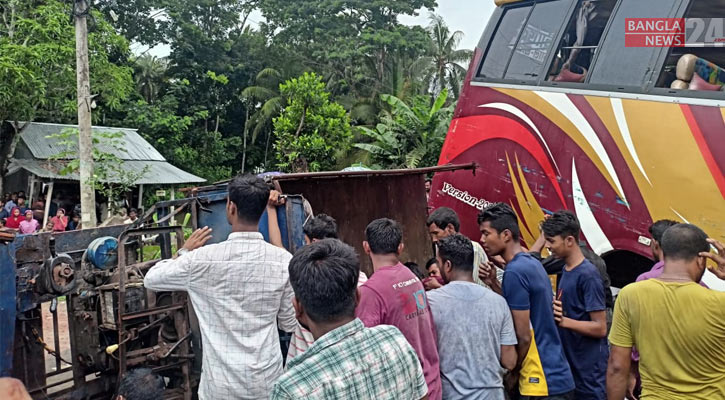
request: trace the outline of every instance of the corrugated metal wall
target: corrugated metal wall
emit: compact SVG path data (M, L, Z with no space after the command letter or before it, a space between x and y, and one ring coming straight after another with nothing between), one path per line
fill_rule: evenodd
M372 272L372 266L362 247L365 228L374 219L385 217L394 219L403 225L405 250L401 257L402 262L413 261L422 266L432 255L432 247L425 223L427 218L427 209L423 174L405 175L355 176L354 177L318 178L314 177L291 181L281 181L280 185L286 194L301 194L310 202L315 214L324 213L336 218L340 239L353 246L360 256L362 270L369 276Z

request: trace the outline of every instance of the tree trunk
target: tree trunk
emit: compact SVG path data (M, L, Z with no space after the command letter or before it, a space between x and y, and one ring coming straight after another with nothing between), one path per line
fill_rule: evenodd
M77 95L79 135L81 214L82 223L85 228L91 228L96 227L95 193L93 182L93 149L91 125L91 103L89 73L87 20L85 15L90 4L83 1L76 0L74 8L75 20L76 48L77 74Z
M245 124L243 132L243 149L242 158L241 173L245 172L246 157L247 145L247 141L249 121L249 109L248 104L245 108Z
M303 109L303 110L299 125L295 134L295 137L298 137L301 132L301 131L303 128L306 116L307 111L307 107L305 106Z
M267 135L265 150L264 163L264 167L266 170L267 166L268 158L268 153L270 141L272 135L272 131L269 131Z
M4 179L8 171L10 160L13 156L20 138L21 133L28 125L28 123L24 123L21 127L17 121L13 123L2 123L2 127L0 129L0 149L3 149L0 152L0 194L4 193Z

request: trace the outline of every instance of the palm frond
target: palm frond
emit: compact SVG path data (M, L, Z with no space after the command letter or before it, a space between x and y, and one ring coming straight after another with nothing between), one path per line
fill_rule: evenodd
M266 87L260 86L250 86L245 88L242 92L242 96L245 98L250 99L260 100L264 101L273 97L277 95L275 91Z

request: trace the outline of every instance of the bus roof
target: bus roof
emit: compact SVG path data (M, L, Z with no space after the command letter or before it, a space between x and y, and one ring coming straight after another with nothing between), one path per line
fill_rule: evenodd
M517 2L524 1L522 0L494 0L495 5L498 6L503 6L503 5Z

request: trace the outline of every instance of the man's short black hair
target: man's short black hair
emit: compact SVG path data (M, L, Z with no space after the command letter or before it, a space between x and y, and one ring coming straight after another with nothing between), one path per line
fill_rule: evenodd
M239 220L249 223L258 223L261 216L265 209L269 199L270 189L263 179L251 174L237 175L228 185L229 199L237 206Z
M460 228L460 220L458 216L454 210L450 208L446 207L440 207L433 211L429 216L425 225L429 226L435 223L440 229L444 229L450 224L452 224L456 232L458 232Z
M164 379L160 375L153 373L151 369L147 368L137 368L128 371L121 380L118 391L118 395L123 397L127 400L158 400L162 398L164 393L165 385Z
M425 279L425 277L420 270L418 264L414 262L410 261L403 264L417 277L417 278L421 280Z
M437 260L435 257L428 260L425 266L426 271L428 271L432 265L437 264Z
M567 210L560 210L555 213L548 219L543 222L542 229L545 235L549 237L561 236L562 238L566 238L570 236L574 237L578 242L580 233L580 225L578 220L572 212Z
M365 233L367 241L370 247L371 252L378 255L391 254L397 253L402 240L402 230L399 224L394 220L386 218L382 218L372 221L367 227Z
M660 243L665 259L690 261L698 257L700 252L709 252L710 246L707 241L708 235L698 227L691 224L677 224L665 230Z
M471 241L466 237L460 234L455 234L439 240L437 246L438 250L438 254L443 262L450 261L452 268L459 270L471 272L473 269L473 262L474 258L473 251L473 247Z
M669 228L673 226L678 224L678 222L671 220L663 219L665 220L660 220L653 223L648 229L648 230L652 237L657 243L661 243L664 232Z
M518 241L520 237L520 229L518 223L518 219L515 212L508 204L502 203L496 203L481 211L478 216L478 225L488 221L495 230L499 233L501 233L505 230L510 230L513 240Z
M356 292L360 268L358 257L353 248L337 239L324 239L302 247L295 253L289 264L289 270L290 282L297 300L301 303L309 317L316 322L334 322L346 317L354 317L356 305Z
M303 229L304 234L307 235L310 240L320 240L330 238L338 238L337 233L337 225L335 219L325 214L319 214L305 223Z

